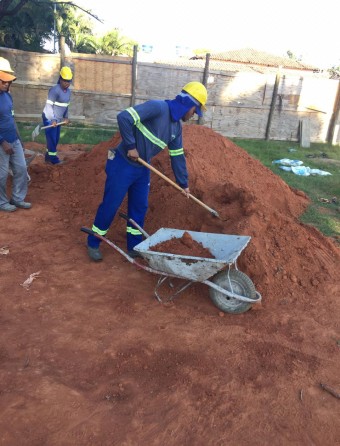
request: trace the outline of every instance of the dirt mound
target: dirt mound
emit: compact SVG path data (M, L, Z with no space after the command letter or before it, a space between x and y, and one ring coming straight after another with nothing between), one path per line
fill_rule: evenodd
M336 277L336 261L339 257L339 251L335 245L316 230L301 223L297 220L308 204L308 200L304 193L290 188L286 183L239 147L226 138L205 127L192 125L184 127L184 143L190 180L190 189L192 194L219 213L221 219L215 217L197 203L184 197L163 179L152 173L149 210L144 228L151 234L161 227L167 227L199 231L252 236L251 243L239 259L239 268L252 278L259 291L267 298L284 298L291 302L296 299L310 301L311 294L318 294L329 281L329 277ZM104 167L108 148L115 147L121 136L117 133L111 141L97 145L91 152L82 156L59 172L56 181L65 194L61 212L66 217L65 222L73 229L77 226L91 226L97 208L101 201L105 179ZM125 221L117 216L107 236L125 248ZM167 151L153 159L153 166L174 181ZM125 201L121 211L126 212ZM296 296L296 285L300 291Z
M238 265L254 282L264 300L242 315L222 314L209 298L207 285L194 283L170 303L161 305L155 298L155 289L161 297L172 288L159 287L158 276L137 268L105 243L102 247L104 262L90 262L85 249L86 235L80 231L81 226L91 226L103 193L107 150L118 142L119 134L85 154L80 146L60 146L61 154L70 160L63 166L46 166L41 155L30 166L31 182L27 199L33 203L32 209L0 214L0 444L28 446L121 445L181 445L210 446L287 445L336 445L340 436L338 400L319 385L326 384L339 393L339 312L340 306L339 249L316 230L300 223L298 218L309 203L303 193L291 189L278 177L229 140L206 128L192 125L184 127L184 145L187 156L191 193L219 213L223 219L217 218L152 173L150 205L144 229L151 234L161 227L250 236L251 240L239 258ZM117 216L108 234L109 238L125 250L125 221ZM153 160L155 168L173 179L167 150ZM34 273L34 279L27 287L22 285Z

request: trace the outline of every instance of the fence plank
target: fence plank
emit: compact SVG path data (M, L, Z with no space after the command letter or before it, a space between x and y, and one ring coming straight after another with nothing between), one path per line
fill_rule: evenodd
M133 60L127 57L115 57L72 53L65 56L65 61L74 71L70 109L70 116L84 116L89 123L116 125L116 116L121 110L130 106L132 101L137 104L150 99L173 99L187 82L195 80L202 81L203 76L207 77L208 102L203 124L227 136L265 139L268 116L271 112L270 139L299 141L300 120L307 119L309 124L310 141L326 141L328 135L333 144L339 143L339 132L340 118L337 107L332 106L336 101L336 94L340 84L338 80L307 78L305 72L283 73L279 85L275 86L275 72L266 74L247 72L215 71L209 68L208 72L204 72L204 64L175 64L138 62L134 73L132 68ZM11 85L16 115L40 115L46 100L48 89L57 82L59 71L60 56L55 54L43 54L10 49L0 48L0 56L8 58L17 76L17 81ZM275 107L270 108L276 88ZM300 129L307 132L306 124Z

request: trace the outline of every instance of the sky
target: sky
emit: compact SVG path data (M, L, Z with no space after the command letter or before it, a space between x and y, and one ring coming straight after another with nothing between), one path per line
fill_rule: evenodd
M278 55L287 55L288 50L305 62L328 68L334 65L340 65L339 18L339 0L285 0L280 2L273 0L236 0L232 2L225 0L197 0L193 1L165 0L129 0L125 1L107 0L73 0L74 3L98 16L105 23L101 24L94 20L96 34L103 34L113 28L118 28L123 35L137 41L141 45L153 45L154 49L169 54L178 46L194 49L204 48L212 51L226 51L244 48L252 48Z

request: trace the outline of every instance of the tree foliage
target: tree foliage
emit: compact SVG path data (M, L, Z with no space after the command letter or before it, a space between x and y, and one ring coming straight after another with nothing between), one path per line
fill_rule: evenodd
M13 16L19 12L20 10L29 0L19 0L21 1L13 0L1 0L0 3L0 22L6 17Z
M136 42L124 36L120 33L119 29L115 28L107 33L103 36L97 39L97 54L102 54L115 56L119 55L123 55L132 56L133 52L133 48Z
M59 39L63 35L66 43L72 52L111 55L125 55L132 56L135 42L121 34L117 27L99 38L93 34L93 24L89 18L91 16L100 21L98 17L80 7L75 3L70 1L48 0L0 0L0 19L1 23L0 34L0 46L30 51L45 51L44 46L47 40Z
M331 79L335 79L340 80L340 64L339 66L335 66L331 67L328 71L329 74Z
M74 8L64 4L61 8L57 6L56 16L57 32L58 38L62 35L65 36L65 41L72 52L76 52L95 53L96 47L95 37L93 35L93 25L88 18L74 9Z
M50 7L37 7L33 2L27 1L20 5L22 6L18 9L6 10L7 14L1 16L0 41L0 46L13 48L30 51L41 51L43 48L44 41L50 36L53 29L53 9ZM7 13L14 10L18 11L13 15Z

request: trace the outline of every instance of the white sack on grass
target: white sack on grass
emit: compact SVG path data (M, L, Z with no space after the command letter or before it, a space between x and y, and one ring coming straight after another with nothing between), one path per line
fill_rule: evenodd
M286 159L276 160L271 163L276 164L281 164L278 166L281 170L288 171L292 171L294 174L302 176L318 175L322 176L333 175L329 172L318 169L313 169L309 167L305 166L303 166L303 162L299 160L292 160L284 158Z

